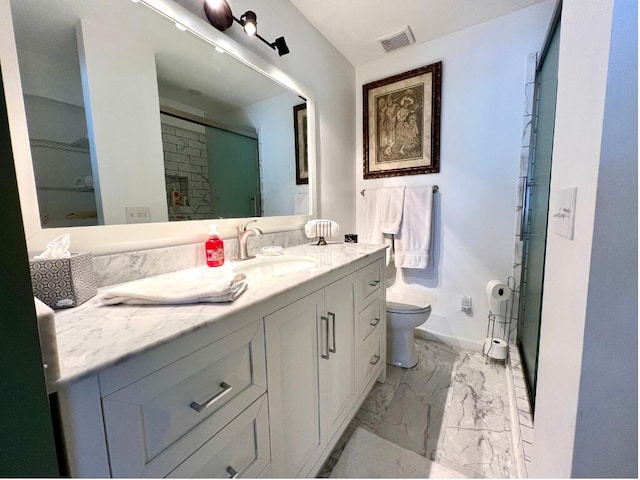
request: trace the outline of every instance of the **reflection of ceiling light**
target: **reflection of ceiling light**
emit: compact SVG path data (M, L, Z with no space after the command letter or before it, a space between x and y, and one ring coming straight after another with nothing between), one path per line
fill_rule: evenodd
M188 93L189 93L195 96L199 96L202 95L202 92L198 90L194 89L188 89Z
M178 30L182 31L186 31L188 29L185 26L177 22L176 21L175 25Z
M273 49L277 51L280 56L287 55L290 51L286 44L284 37L279 37L272 44L266 40L257 33L257 18L256 13L250 10L245 12L240 19L233 16L232 12L227 0L204 0L204 11L211 25L220 31L225 31L232 25L234 21L240 24L244 29L247 34L254 36Z
M225 50L222 48L216 45L215 48L215 49L217 52L222 54L225 53Z

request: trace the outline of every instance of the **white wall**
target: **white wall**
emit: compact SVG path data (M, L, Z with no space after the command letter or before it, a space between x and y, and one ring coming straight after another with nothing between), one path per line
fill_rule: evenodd
M569 240L551 233L547 241L534 438L533 475L537 477L637 477L637 287L637 1L601 0L565 0L562 12L553 168L551 181L550 216L554 214L558 190L578 186L574 240Z
M410 272L409 280L424 287L432 303L432 314L425 328L431 333L479 342L486 336L488 310L484 294L486 282L495 278L506 280L512 269L513 238L521 140L525 77L527 55L541 47L552 12L554 2L546 2L427 43L398 51L380 60L356 68L356 156L354 168L357 190L400 185L413 186L439 184L440 192L435 196L434 268ZM383 78L438 61L443 61L442 90L440 173L436 174L369 180L362 179L362 84ZM364 199L358 194L357 204L358 234L365 237ZM461 295L472 295L474 314L468 315L459 309Z
M248 106L236 113L244 121L241 123L250 125L256 129L259 134L261 173L261 180L264 216L294 214L294 203L296 192L308 192L308 185L296 185L294 128L293 107L304 102L298 96L291 93L285 93Z
M125 207L150 207L151 222L168 221L163 163L156 160L162 156L159 102L154 52L145 48L137 42L114 36L112 29L91 21L81 20L77 32L85 105L90 133L91 151L99 219L101 224L126 224Z
M249 9L257 13L259 34L271 42L281 35L285 37L291 52L283 57L255 38L247 36L239 25L235 24L225 32L231 38L306 86L312 91L315 97L317 113L317 153L319 184L319 216L337 221L340 225L341 234L351 232L355 229L355 176L352 166L352 162L357 132L354 128L355 82L355 71L353 66L332 46L288 0L270 0L266 3L253 0L234 0L230 3L236 18ZM195 14L205 19L201 0L176 0Z
M61 49L59 56L54 59L37 51L29 50L29 44L19 44L20 56L19 60L23 90L24 94L43 97L82 107L83 103L79 62L75 45L69 45L69 49Z

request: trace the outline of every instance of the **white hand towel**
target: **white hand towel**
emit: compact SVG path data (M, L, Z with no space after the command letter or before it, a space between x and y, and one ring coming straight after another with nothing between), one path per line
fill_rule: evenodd
M317 219L308 221L305 225L305 234L309 239L320 237L324 237L328 238L333 237L337 237L339 234L339 226L336 222L329 220Z
M407 268L424 269L430 264L431 257L432 235L433 200L433 187L408 187L405 191L403 218L399 233L395 239L395 254L394 259L397 267Z
M398 234L402 219L405 187L391 187L375 189L368 189L365 193L365 207L366 239L367 243L382 244L386 245L389 250L386 257L386 264L389 265L391 257L393 244L393 239L392 235Z
M105 305L122 304L183 304L232 302L242 294L247 288L246 275L236 273L227 269L220 271L207 267L200 268L151 277L126 283L113 288L104 293L100 298L100 302Z
M386 188L372 189L366 190L365 197L365 216L367 232L367 239L368 243L383 243L383 234L398 234L402 219L405 187L388 187Z

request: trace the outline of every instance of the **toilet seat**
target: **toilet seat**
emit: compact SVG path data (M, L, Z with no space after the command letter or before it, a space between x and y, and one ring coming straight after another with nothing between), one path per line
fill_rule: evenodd
M412 314L417 314L426 313L431 311L431 306L429 302L420 296L406 292L395 290L387 290L387 296L386 309L389 313Z
M391 302L387 301L386 308L387 312L391 313L412 314L419 314L426 313L431 311L430 305L423 307L419 307L415 305L395 302Z

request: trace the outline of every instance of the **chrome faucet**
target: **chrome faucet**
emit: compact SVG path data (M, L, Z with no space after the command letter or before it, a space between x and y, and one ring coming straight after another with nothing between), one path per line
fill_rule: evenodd
M237 227L238 253L237 260L244 260L248 259L253 258L253 256L249 256L247 250L247 241L248 237L253 236L257 236L262 235L263 232L258 228L251 228L247 229L247 227L250 223L257 222L257 218L248 222L242 226Z

